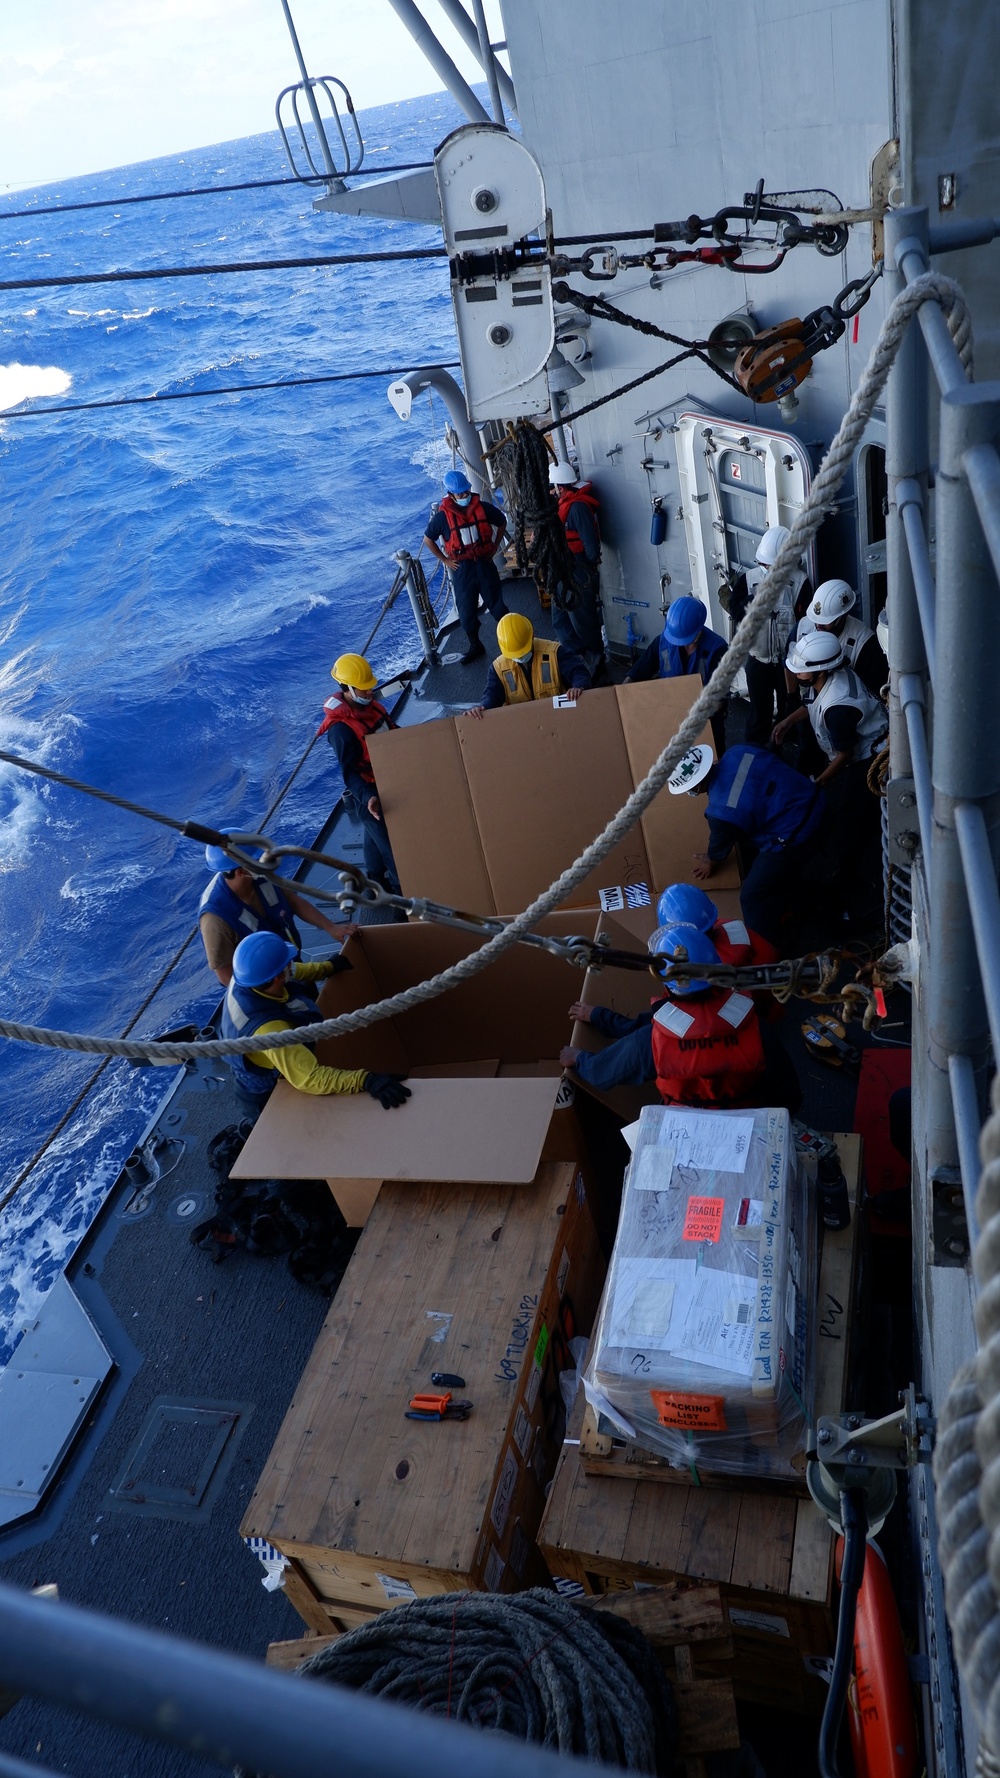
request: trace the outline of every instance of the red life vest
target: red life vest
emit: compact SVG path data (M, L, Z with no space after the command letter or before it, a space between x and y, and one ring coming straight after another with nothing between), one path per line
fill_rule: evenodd
M749 996L723 988L698 998L668 999L653 1002L652 1045L657 1087L664 1102L706 1107L743 1104L754 1091L765 1065L758 1018Z
M365 706L356 705L348 700L341 694L334 693L324 706L326 714L317 732L320 736L336 723L343 723L352 731L361 743L363 756L358 773L364 781L374 786L375 780L369 756L367 743L369 735L383 728L393 729L397 726L392 720L384 706L376 700Z
M778 960L779 954L778 950L758 934L749 930L741 919L720 920L707 933L718 954L721 962L734 965L771 963Z
M567 516L573 505L579 502L589 507L599 528L598 516L600 505L599 498L594 494L591 482L585 482L578 486L565 488L560 492L558 502L559 517L565 528L567 541L570 551L576 555L583 555L584 545L577 531L567 523Z
M494 556L496 547L494 527L487 518L482 501L474 493L466 506L460 506L449 496L445 496L440 503L439 510L448 524L449 532L442 545L443 552L449 560L460 562L483 559Z

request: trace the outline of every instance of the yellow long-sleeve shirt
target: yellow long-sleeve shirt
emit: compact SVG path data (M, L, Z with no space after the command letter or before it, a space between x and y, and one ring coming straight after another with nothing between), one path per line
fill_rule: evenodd
M246 1057L248 1063L277 1069L292 1086L301 1091L316 1095L339 1094L355 1094L364 1090L369 1070L348 1070L322 1065L303 1043L266 1050L255 1051ZM329 964L298 962L293 967L293 975L297 981L315 982L326 978L331 972ZM263 996L275 999L276 1017L260 1027L257 1035L263 1036L291 1028L287 1019L281 1018L280 1005L288 996L284 990L279 996Z

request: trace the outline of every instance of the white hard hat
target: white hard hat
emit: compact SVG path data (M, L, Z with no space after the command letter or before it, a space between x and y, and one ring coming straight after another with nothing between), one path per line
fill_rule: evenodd
M550 483L555 486L565 486L574 485L577 480L577 473L569 462L559 461L550 468L549 475Z
M843 644L838 636L829 631L813 630L804 636L793 640L785 664L792 673L812 673L831 670L842 663L844 656Z
M817 589L808 607L807 615L817 624L834 622L843 617L852 610L856 602L856 592L844 579L830 579L821 584Z
M774 563L780 550L790 537L790 530L782 524L768 527L761 538L756 551L756 561L758 565L770 567Z
M700 744L686 752L676 766L667 781L671 794L678 795L693 790L705 779L715 763L715 757L712 747L706 744Z

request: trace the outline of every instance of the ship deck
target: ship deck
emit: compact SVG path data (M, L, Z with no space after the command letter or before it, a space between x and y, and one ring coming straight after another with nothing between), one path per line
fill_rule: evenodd
M284 1257L256 1257L239 1249L220 1264L189 1242L189 1230L212 1212L214 1182L205 1153L212 1137L239 1118L225 1069L203 1061L164 1079L165 1101L155 1131L183 1145L177 1165L143 1194L124 1171L68 1269L67 1280L113 1358L114 1370L50 1495L37 1514L0 1532L0 1577L22 1587L55 1582L63 1599L261 1660L269 1643L301 1635L301 1622L281 1591L265 1591L262 1566L240 1540L238 1526L328 1308L327 1298L295 1281ZM0 1723L0 1749L79 1778L197 1778L217 1767L34 1700L22 1699ZM822 1129L852 1128L857 1078L828 1069L807 1055L794 1011L779 1028L802 1080L804 1119ZM814 1770L814 1730L799 1720L776 1721L741 1706L741 1721L770 1778L789 1769L789 1755L804 1775ZM479 700L488 659L463 669L447 659L409 689L403 719L418 720ZM602 1192L602 1241L610 1243L626 1151L611 1113L587 1098L584 1122ZM903 1372L909 1330L908 1245L904 1240L876 1268ZM883 1412L888 1392L909 1376L885 1363L861 1369L854 1385L854 1405ZM360 855L360 842L339 806L317 842L342 856ZM510 603L542 626L530 587L511 586ZM797 941L807 946L830 940L806 915ZM365 909L364 921L385 916Z

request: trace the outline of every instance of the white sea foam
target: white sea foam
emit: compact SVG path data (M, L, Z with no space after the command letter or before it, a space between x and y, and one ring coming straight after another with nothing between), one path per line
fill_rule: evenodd
M30 365L13 362L7 365L0 365L0 411L14 407L25 400L41 396L62 395L72 386L72 376L58 367Z

